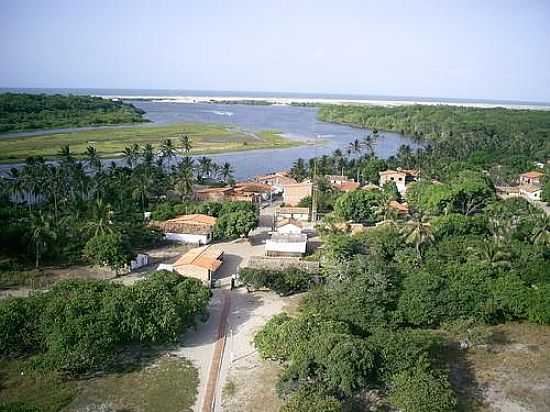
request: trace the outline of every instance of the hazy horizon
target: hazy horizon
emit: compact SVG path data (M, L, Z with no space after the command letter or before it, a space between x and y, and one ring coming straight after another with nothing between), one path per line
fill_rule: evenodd
M272 2L168 1L154 3L146 0L109 2L56 0L24 0L0 5L0 33L5 40L0 45L0 88L47 88L198 91L233 91L253 93L353 95L535 102L550 102L550 60L550 2L534 0L527 3L515 0L478 2L472 1L389 1L382 4L369 1L348 0L335 5L329 1Z

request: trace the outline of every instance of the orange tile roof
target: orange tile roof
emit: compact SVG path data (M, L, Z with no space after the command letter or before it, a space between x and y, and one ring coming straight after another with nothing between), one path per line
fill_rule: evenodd
M337 186L338 189L345 192L352 191L357 189L360 187L360 183L358 182L349 181L347 182L343 182L342 184L338 185Z
M215 225L217 218L203 214L190 214L188 215L181 215L167 221L165 223L181 223L196 224Z
M521 175L519 176L524 177L531 179L535 179L544 176L544 173L536 171L529 171L531 172L526 172L521 174Z
M400 203L394 200L391 200L388 206L396 210L401 213L408 213L409 211L408 204L406 203Z
M174 264L173 267L178 267L191 265L214 271L218 269L223 263L220 258L223 253L221 249L208 246L196 248L190 250L179 258Z
M211 188L207 188L196 190L196 193L203 193L220 192L224 192L234 190L230 187L213 187Z
M536 186L530 185L524 185L526 186L522 186L521 185L520 190L523 191L531 193L534 193L538 191L543 190L541 188Z

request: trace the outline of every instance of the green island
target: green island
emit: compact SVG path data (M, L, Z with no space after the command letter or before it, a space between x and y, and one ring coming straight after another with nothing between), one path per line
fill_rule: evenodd
M61 146L70 145L73 155L78 158L83 158L88 146L92 146L105 158L112 158L121 157L124 150L127 146L134 144L150 144L155 148L159 146L162 140L169 139L176 140L180 136L187 135L192 139L193 143L191 154L197 155L271 148L287 148L299 145L303 143L283 137L277 130L266 130L253 133L215 124L195 123L183 123L166 126L142 126L107 128L100 128L92 130L72 131L34 136L0 139L0 162L14 162L23 160L30 156L42 156L46 158L51 158L55 156Z
M148 121L142 117L144 112L130 104L119 101L90 96L32 94L20 93L1 93L0 98L0 133L7 132L13 132L53 128L61 128L108 125L139 123Z

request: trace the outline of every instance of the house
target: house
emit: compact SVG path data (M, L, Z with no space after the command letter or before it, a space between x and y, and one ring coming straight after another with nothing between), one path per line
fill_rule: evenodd
M280 171L270 175L261 176L257 176L254 180L261 183L272 186L276 191L281 192L283 191L284 185L297 183L296 180L288 176L288 172L284 171Z
M284 234L301 234L304 228L304 226L302 222L292 218L288 218L290 219L285 219L280 221L276 223L276 232Z
M343 192L348 192L356 190L360 187L360 183L359 182L351 181L347 181L335 186L335 188Z
M274 209L275 215L275 221L278 221L286 219L294 219L300 221L305 222L310 220L310 213L309 208L305 207L282 207Z
M544 175L544 173L537 171L531 171L519 175L519 181L520 185L524 184L525 185L540 185L541 183L541 179Z
M269 200L273 192L273 187L267 184L262 183L258 182L251 181L249 182L240 182L235 184L234 189L234 194L238 196L239 195L248 195L253 197L253 202L256 203L260 202L262 200Z
M379 186L383 188L386 183L395 182L397 188L400 194L404 194L406 191L406 186L410 183L416 181L418 176L418 172L414 170L410 170L402 169L398 168L397 170L388 170L380 172L379 173L380 178L379 182Z
M347 176L339 175L325 175L325 179L332 185L334 186L343 184L343 183L351 181L349 180Z
M534 201L540 201L541 199L542 193L542 189L540 186L532 185L526 184L528 185L523 185L519 186L519 195L527 200Z
M193 248L180 257L173 265L173 269L182 276L192 277L200 280L206 285L210 287L213 277L222 265L223 263L223 250L212 246L204 246L197 248Z
M274 233L270 239L266 240L265 251L266 256L292 256L299 257L305 255L307 248L307 236L304 234L296 234Z
M228 199L233 192L233 188L229 187L217 187L212 188L206 188L198 189L194 191L194 199L201 201L216 201L220 202Z
M283 201L286 205L295 206L299 204L301 200L307 197L312 195L312 186L313 186L311 182L301 182L303 183L285 184L283 187Z
M392 209L396 211L400 215L405 215L409 214L408 202L400 203L394 200L393 200L389 202L388 206Z
M169 220L162 222L153 222L152 225L162 230L165 235L166 239L186 243L192 243L200 245L208 244L212 239L213 230L216 222L216 218L202 214L192 214L188 215L181 215Z

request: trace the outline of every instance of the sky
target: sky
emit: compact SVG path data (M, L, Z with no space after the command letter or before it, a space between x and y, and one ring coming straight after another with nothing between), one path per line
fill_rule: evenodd
M171 1L121 0L0 0L0 87L107 88L258 91L355 94L514 100L550 102L550 0L407 0L311 0L175 0Z

